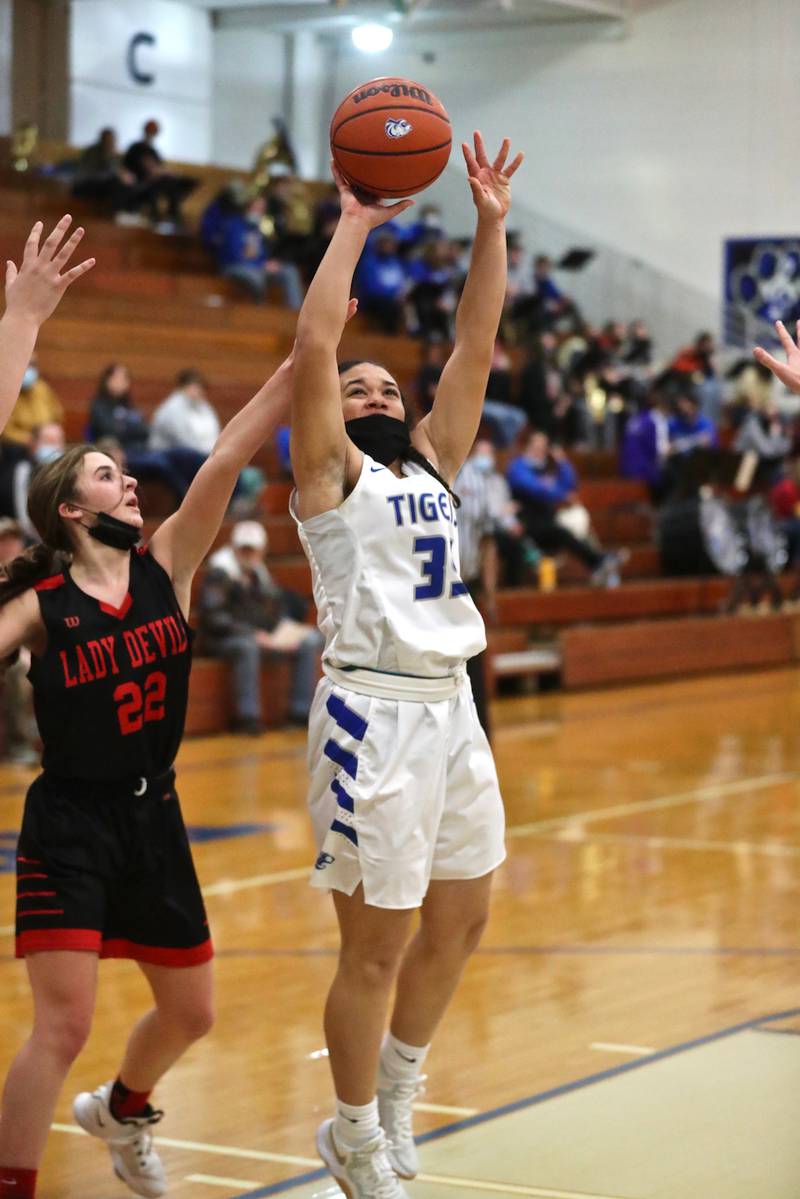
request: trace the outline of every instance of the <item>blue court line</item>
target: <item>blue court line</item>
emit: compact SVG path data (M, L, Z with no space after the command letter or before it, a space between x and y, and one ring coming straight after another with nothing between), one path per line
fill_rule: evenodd
M624 1063L553 1088L535 1095L516 1100L479 1114L441 1127L418 1137L417 1144L433 1141L585 1088L708 1044L728 1038L744 1031L757 1030L764 1024L800 1016L800 1007L755 1018L724 1029L656 1052L643 1058ZM330 1176L325 1168L313 1171L240 1195L235 1199L263 1199Z

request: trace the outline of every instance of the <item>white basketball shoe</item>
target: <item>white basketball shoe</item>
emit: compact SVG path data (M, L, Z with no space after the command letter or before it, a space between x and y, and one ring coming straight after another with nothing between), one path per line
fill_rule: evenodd
M426 1074L402 1080L391 1079L381 1067L379 1074L377 1092L380 1123L386 1134L389 1160L398 1177L405 1180L412 1180L419 1173L419 1157L414 1138L412 1123L412 1107L414 1100L425 1093Z
M320 1124L316 1138L318 1153L348 1199L409 1199L406 1191L400 1184L387 1155L387 1142L382 1130L367 1144L355 1150L341 1149L334 1140L332 1118Z
M163 1117L163 1112L153 1110L148 1103L145 1115L117 1120L110 1113L110 1099L113 1083L107 1082L91 1093L82 1091L73 1102L73 1114L78 1124L88 1133L106 1142L110 1152L114 1172L131 1190L147 1199L158 1199L167 1192L167 1179L161 1162L153 1147L153 1138L149 1128Z

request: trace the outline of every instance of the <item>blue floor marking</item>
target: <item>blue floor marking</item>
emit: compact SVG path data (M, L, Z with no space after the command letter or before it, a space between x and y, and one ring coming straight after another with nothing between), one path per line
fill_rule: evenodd
M492 1120L585 1088L693 1049L725 1039L745 1031L758 1030L760 1025L800 1016L800 1007L752 1019L713 1033L664 1049L640 1059L624 1063L556 1087L530 1097L526 1097L428 1132L417 1138L419 1144L439 1139ZM328 1171L323 1168L239 1195L235 1199L263 1199L330 1176Z
M274 823L264 823L250 822L248 823L235 823L223 825L199 825L195 824L187 825L187 830L190 842L195 843L202 843L264 833L275 832L280 826Z

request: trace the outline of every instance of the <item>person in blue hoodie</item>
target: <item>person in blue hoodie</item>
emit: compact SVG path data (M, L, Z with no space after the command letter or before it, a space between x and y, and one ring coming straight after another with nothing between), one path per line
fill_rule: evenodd
M578 484L576 472L560 447L552 446L546 433L535 431L530 434L524 453L512 460L507 471L507 479L514 497L519 502L521 516L529 536L546 553L566 552L577 558L590 571L593 585L615 587L620 583L618 556L601 550L588 540L579 537L558 521L558 510L575 504Z
M358 265L355 277L355 283L361 312L373 320L382 331L388 334L404 333L404 305L409 286L406 269L399 253L399 241L392 230L379 228L373 238L369 239Z

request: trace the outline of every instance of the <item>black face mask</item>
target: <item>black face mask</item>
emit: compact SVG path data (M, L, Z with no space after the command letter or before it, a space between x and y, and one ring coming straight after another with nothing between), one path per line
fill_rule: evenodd
M376 461L387 466L401 457L411 444L410 434L405 421L382 414L376 414L345 422L346 433L357 447Z
M91 536L104 545L123 551L129 551L139 542L142 531L104 512L95 513L87 509L82 509L97 517L97 521L93 526L83 525Z

